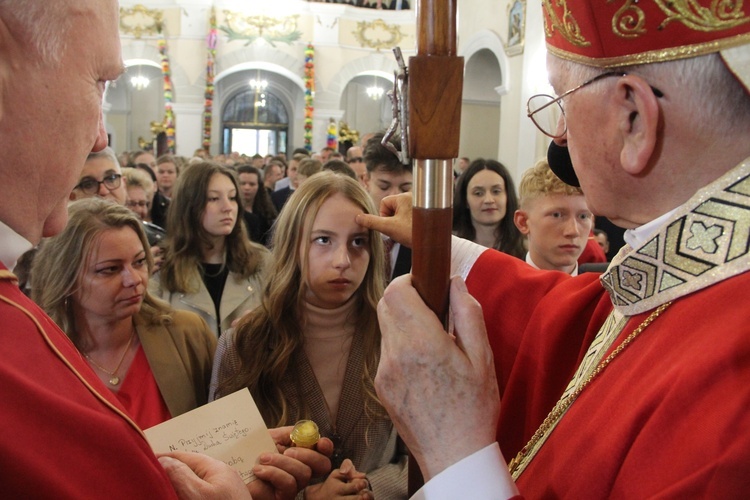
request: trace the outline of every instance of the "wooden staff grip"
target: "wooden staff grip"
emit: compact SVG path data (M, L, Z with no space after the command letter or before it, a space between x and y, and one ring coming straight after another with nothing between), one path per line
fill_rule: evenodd
M417 7L417 53L423 55L452 56L456 54L456 26L457 0L419 0Z
M452 213L451 208L437 208L429 209L414 207L413 212L413 239L422 243L414 245L412 256L412 266L413 284L426 304L438 317L445 326L447 320L450 278L450 264Z
M409 58L409 86L408 91L409 113L409 153L411 158L422 159L452 159L458 157L459 151L462 91L463 85L463 58L452 56L417 56Z

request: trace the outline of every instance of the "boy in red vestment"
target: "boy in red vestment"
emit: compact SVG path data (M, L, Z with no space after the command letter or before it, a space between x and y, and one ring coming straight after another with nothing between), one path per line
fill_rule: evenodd
M536 272L500 254L453 238L452 267L462 278L452 280L451 301L455 339L449 337L406 278L392 282L379 306L383 351L376 381L377 392L428 481L415 498L505 498L520 494L530 498L739 498L750 492L750 336L746 290L750 283L750 78L750 3L723 4L702 0L615 2L567 0L543 3L550 81L557 96L532 96L528 115L558 146L567 148L590 209L627 229L625 246L599 280L593 273L576 277ZM395 213L393 220L359 216L358 221L409 245L409 199L387 199L380 211Z

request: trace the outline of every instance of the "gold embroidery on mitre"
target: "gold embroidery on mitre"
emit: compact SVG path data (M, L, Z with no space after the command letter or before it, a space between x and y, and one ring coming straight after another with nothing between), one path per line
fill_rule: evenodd
M646 64L676 60L700 56L750 43L750 32L739 35L685 46L672 47L633 54L609 57L594 57L578 54L549 45L547 47L548 52L562 59L604 69L613 68L619 68L630 65Z
M664 29L671 21L677 21L694 30L708 32L735 28L750 21L750 16L745 15L743 9L743 0L712 0L710 6L704 7L696 0L654 0L658 7L668 16L661 24L658 29Z
M628 0L625 4L617 10L612 19L612 29L614 34L624 38L634 38L646 33L645 27L645 14L641 8L634 4L638 0ZM608 0L609 4L614 0Z
M558 17L554 11L550 0L543 0L543 7L549 15L545 16L544 23L545 34L548 38L553 36L553 32L557 30L563 38L575 46L584 47L592 45L582 35L578 23L569 11L566 0L556 0L555 3L563 8L562 18ZM548 20L551 25L548 24Z

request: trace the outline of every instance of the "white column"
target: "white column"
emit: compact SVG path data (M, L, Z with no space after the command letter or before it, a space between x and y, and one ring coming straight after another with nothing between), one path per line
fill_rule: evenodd
M182 156L191 157L196 149L202 147L203 119L202 121L203 108L203 104L191 103L173 103L172 107L175 118L175 129L176 155Z
M530 96L542 92L549 92L546 73L546 45L543 27L544 23L541 2L528 2L526 8L526 21L525 44L523 56L523 61L521 98L518 111L519 129L516 164L521 171L517 172L519 176L527 169L533 166L538 159L544 157L549 139L541 133L527 116L526 104Z

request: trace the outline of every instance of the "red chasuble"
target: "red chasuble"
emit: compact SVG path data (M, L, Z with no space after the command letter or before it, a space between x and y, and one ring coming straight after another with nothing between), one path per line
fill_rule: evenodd
M516 483L525 498L734 498L746 496L750 488L750 324L748 320L750 273L742 273L677 299L581 393ZM501 253L486 250L473 267L466 281L470 292L481 302L495 360L502 401L498 440L506 460L510 460L531 437L561 395L598 330L613 307L609 296L592 273L570 279L561 273L539 271ZM615 347L647 317L648 311L633 316L615 343Z
M138 428L123 412L121 406L95 375L63 332L31 301L21 293L9 272L0 263L0 340L3 352L0 358L0 490L4 498L110 498L134 499L149 498L167 499L176 497L167 477Z

